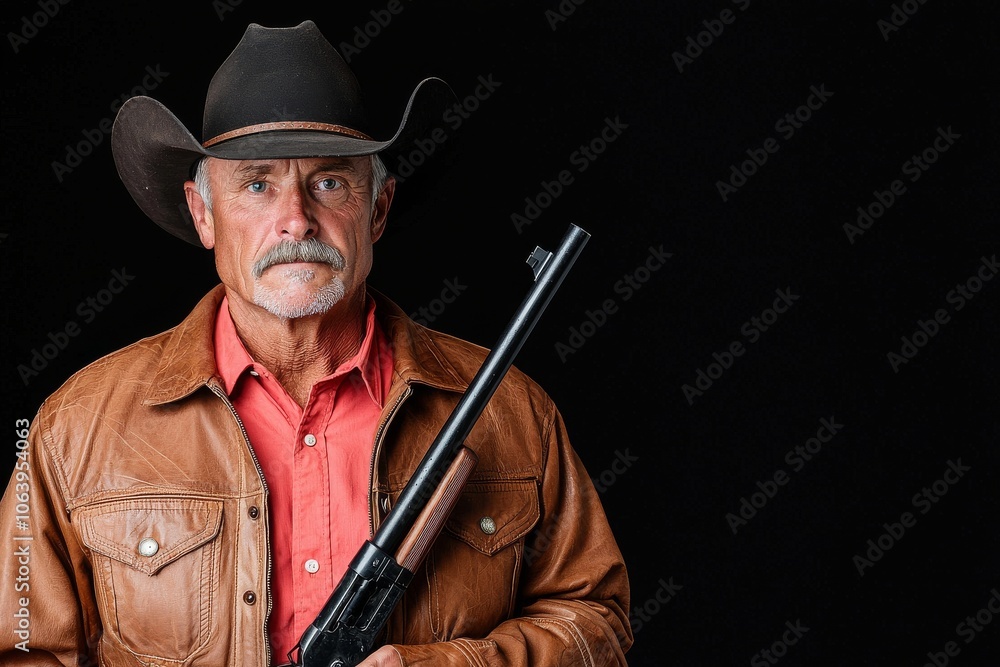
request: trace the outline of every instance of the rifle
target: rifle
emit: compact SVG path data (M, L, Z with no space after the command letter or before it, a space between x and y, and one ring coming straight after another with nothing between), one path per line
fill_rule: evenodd
M432 443L380 527L361 547L321 611L288 655L290 663L297 667L353 667L371 653L377 636L411 581L413 574L437 537L477 462L476 454L463 444L524 342L582 250L591 235L572 223L554 253L537 246L526 261L534 273L534 284Z

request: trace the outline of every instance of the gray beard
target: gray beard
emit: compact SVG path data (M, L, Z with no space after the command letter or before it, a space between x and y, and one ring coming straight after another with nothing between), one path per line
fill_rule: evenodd
M286 303L286 292L282 289L271 289L260 284L260 277L267 268L281 263L297 261L324 262L339 270L344 268L345 262L343 256L334 248L320 242L314 238L301 242L282 241L272 248L255 264L252 270L255 281L253 303L281 319L293 319L326 313L345 296L346 290L344 283L339 277L335 277L320 289L309 303L294 307ZM311 269L293 270L289 268L280 269L288 279L300 284L315 280L315 271Z
M287 302L284 290L267 288L256 282L252 301L258 306L275 316L284 319L293 319L324 314L345 297L346 292L344 282L339 278L335 277L325 285L321 287L310 302L293 306ZM315 271L308 269L303 269L292 277L297 282L306 282L315 278Z

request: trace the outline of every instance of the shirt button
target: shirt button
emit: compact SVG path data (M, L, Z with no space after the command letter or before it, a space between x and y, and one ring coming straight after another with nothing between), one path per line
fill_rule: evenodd
M255 506L248 507L248 514L251 519L257 519L259 516L259 508Z
M319 564L317 560L313 559L310 559L305 562L304 566L306 571L310 573L316 573L319 569Z
M259 373L256 371L252 369L250 371L249 369L249 374L254 377L259 377Z
M314 446L317 442L316 436L310 433L310 434L305 435L304 440L305 444L310 447Z
M252 591L246 591L243 596L244 602L249 605L254 605L256 601L256 594Z
M480 527L483 533L490 535L494 534L497 529L495 522L493 518L488 516L483 516L480 521Z

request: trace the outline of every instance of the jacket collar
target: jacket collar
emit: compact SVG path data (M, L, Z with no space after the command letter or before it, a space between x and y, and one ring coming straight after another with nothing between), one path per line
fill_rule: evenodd
M161 358L143 401L143 405L157 405L181 399L191 394L203 386L222 387L216 366L213 339L215 317L225 294L225 287L219 284L203 297L188 316L177 326L163 334ZM435 338L441 336L417 324L386 296L368 286L368 291L376 302L376 318L386 335L392 350L394 367L393 383L402 382L408 385L418 383L449 391L464 392L469 383L447 359Z

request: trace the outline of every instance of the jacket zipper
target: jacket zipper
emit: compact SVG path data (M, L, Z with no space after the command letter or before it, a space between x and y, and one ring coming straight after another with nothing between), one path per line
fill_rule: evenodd
M369 477L369 489L375 492L377 505L377 491L374 490L374 481L375 463L381 446L385 431L397 412L400 405L413 391L408 383L406 389L402 392L393 405L385 420L381 422L376 432L370 464ZM368 514L370 530L371 534L374 535L375 529L375 522L372 502L369 502L368 509Z
M262 485L264 493L264 501L262 510L264 514L264 525L266 538L265 543L267 547L266 581L267 606L263 630L264 645L266 653L266 667L270 667L272 659L267 627L272 607L271 574L272 569L269 527L269 516L267 510L267 499L269 492L265 477L249 438L248 434L242 421L231 402L222 390L215 385L209 384L209 389L224 402L234 417L241 431Z

